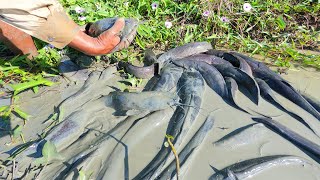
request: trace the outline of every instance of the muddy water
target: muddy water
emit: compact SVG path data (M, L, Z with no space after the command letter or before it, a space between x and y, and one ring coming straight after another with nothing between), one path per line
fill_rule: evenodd
M104 179L133 179L153 158L162 146L169 120L173 113L173 109L168 109L150 114L143 118L127 132L135 118L128 121L123 117L113 117L111 108L105 108L92 114L92 121L87 127L98 131L90 131L86 137L76 142L71 146L61 151L65 155L71 157L72 153L90 151L95 148L99 149L83 163L75 167L76 172L80 170L93 173L93 178L98 177ZM203 142L193 153L181 169L180 178L188 180L199 179L207 179L215 172L210 166L220 169L240 161L267 155L295 155L306 159L319 168L319 164L294 145L274 132L262 126L258 128L265 133L255 133L247 135L238 141L244 141L231 147L227 144L214 145L213 143L238 128L254 123L251 119L252 116L227 105L219 96L208 87L206 87L200 112L191 129L177 150L179 152L194 134L209 115L213 116L215 120L213 128L207 135ZM31 114L33 118L27 123L23 131L26 140L33 139L47 126L42 122L52 115L55 106L80 88L82 84L69 86L62 84L47 88L35 95L31 92L24 93L21 97L19 105L22 109ZM261 98L258 107L250 99L241 92L237 93L237 102L242 108L257 115L255 112L270 116L306 138L320 145L320 138L292 117ZM319 179L320 169L294 165L284 165L275 168L271 168L257 175L250 178L259 180L272 179ZM287 75L281 75L287 80L298 90L306 93L320 100L320 95L317 91L320 87L320 73L310 69L290 69ZM315 127L320 133L319 121L309 114L288 100L275 93L284 106L291 111L296 113ZM49 179L56 178L58 173L65 167L61 162L56 162L43 171L40 177ZM113 134L115 139L110 139L97 144L98 140L102 139L104 133L116 126L120 121L124 124ZM4 152L15 146L2 146L11 139L7 136L0 139L1 147L0 159L7 157ZM121 77L109 79L108 85L116 86ZM171 155L164 168L174 159ZM78 173L70 173L67 180ZM13 126L20 121L13 120ZM112 88L104 90L111 92ZM90 103L90 106L95 106L95 103Z

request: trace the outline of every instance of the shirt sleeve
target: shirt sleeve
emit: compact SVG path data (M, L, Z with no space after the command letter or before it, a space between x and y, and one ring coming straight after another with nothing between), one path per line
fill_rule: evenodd
M60 49L64 47L70 43L76 34L80 31L80 27L67 15L60 3L56 0L0 0L0 20L1 20L13 26L14 26L32 36L51 44Z

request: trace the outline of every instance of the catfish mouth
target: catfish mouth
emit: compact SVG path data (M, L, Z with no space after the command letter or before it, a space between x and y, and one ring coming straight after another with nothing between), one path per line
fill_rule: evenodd
M91 26L91 25L94 23L90 22L85 26L85 33L88 35L90 35L89 31Z

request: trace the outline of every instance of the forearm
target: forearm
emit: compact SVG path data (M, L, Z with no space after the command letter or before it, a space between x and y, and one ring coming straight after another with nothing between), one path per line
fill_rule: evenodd
M124 28L125 22L123 18L119 18L115 23L113 27L99 35L98 37L92 37L81 31L78 32L74 38L68 45L69 46L82 52L86 54L94 56L97 55L101 55L111 53L114 48L118 45L120 41L120 37L118 36L119 32Z
M96 38L91 37L81 31L79 31L74 38L68 45L68 46L73 48L77 50L85 53L85 54L93 56L100 55L103 48L97 41Z
M71 41L80 30L77 24L73 22L66 13L61 5L57 0L0 0L0 19L9 24L16 27L21 30L28 34L41 40L51 44L58 48L62 48L71 42Z

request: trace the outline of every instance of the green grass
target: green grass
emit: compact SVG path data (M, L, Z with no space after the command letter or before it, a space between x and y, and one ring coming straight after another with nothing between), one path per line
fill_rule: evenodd
M110 17L134 17L144 22L139 28L135 40L129 48L110 55L125 61L142 60L144 48L150 48L164 51L186 43L197 41L209 41L218 49L228 49L251 54L259 54L263 57L272 59L271 63L282 68L287 68L295 64L320 68L320 55L300 54L298 50L304 49L319 50L320 42L320 24L319 20L320 10L320 2L289 0L258 0L250 1L253 9L249 12L244 12L243 7L245 1L227 0L217 0L213 1L207 0L173 1L169 0L149 1L151 0L131 1L120 0L116 1L98 0L60 0L68 14L80 25ZM10 60L0 59L0 87L10 85L19 88L13 89L13 94L31 87L36 92L39 85L49 85L41 78L54 74L58 74L57 67L62 52L75 55L79 53L67 47L62 50L46 48L46 44L36 39L35 41L40 54L34 61L27 61L24 56L16 57ZM5 46L0 44L0 55L8 52ZM79 14L75 11L76 7L84 8L85 12ZM164 27L166 21L172 22L173 26L169 28ZM155 2L159 4L158 8L152 9L151 4ZM209 16L203 16L204 11L209 11ZM85 17L85 20L79 20L79 17ZM226 23L222 18L229 19Z
M320 31L319 19L320 9L320 3L307 1L277 0L259 0L251 1L252 8L251 12L244 12L243 7L244 1L227 0L215 1L202 0L200 1L192 0L187 3L180 1L163 0L157 1L144 0L142 1L129 1L121 0L117 1L93 0L60 0L66 11L79 25L83 25L89 22L94 22L100 19L111 17L133 17L145 22L138 28L138 33L133 44L127 49L113 55L120 59L131 61L135 59L141 59L143 50L147 47L164 51L189 42L198 41L209 41L217 48L229 49L252 54L258 54L273 59L273 64L282 67L288 67L294 63L320 68L320 56L300 54L297 49L314 49L318 48L320 39L317 40L317 35ZM27 62L24 60L15 60L8 62L0 61L0 67L16 66L19 65L24 72L31 78L42 72L57 73L56 68L59 62L59 55L57 49L44 50L45 43L36 40L40 55L35 62ZM24 81L19 72L8 71L9 76L3 73L0 74L0 83L17 82ZM166 20L173 23L173 27L167 29L164 24ZM78 14L75 10L76 6L85 9L85 12ZM159 5L157 9L152 9L151 4L156 1ZM207 17L203 16L204 11L209 11L211 14ZM77 53L69 48L65 48L65 51L72 53ZM222 22L221 17L227 18L230 22ZM83 22L78 19L82 16L87 18ZM0 51L5 51L4 47L0 45ZM14 78L14 74L19 75Z
M138 29L138 34L132 46L127 51L116 55L121 59L126 58L130 60L140 56L132 53L140 52L145 48L152 48L162 50L167 50L186 43L194 41L210 41L217 48L224 48L252 54L259 54L272 59L274 64L281 67L288 67L293 63L298 63L319 68L320 66L320 56L311 56L298 53L297 49L318 49L317 38L320 28L318 19L320 12L320 4L316 2L284 0L285 1L273 0L262 0L250 1L253 8L251 12L244 12L243 7L244 1L227 0L225 1L197 1L193 0L186 3L168 0L154 1L126 1L122 0L114 2L107 1L79 0L60 0L67 11L78 24L82 25L88 22L93 22L102 18L118 16L129 17L134 17L146 22ZM77 14L74 10L77 6L84 8L85 12L81 14ZM169 29L164 26L164 21L169 21L173 23L173 27ZM160 5L157 9L153 10L151 6L152 2L156 2ZM211 16L205 17L201 14L206 11L209 11ZM220 17L225 17L229 19L229 22L223 22ZM79 16L87 17L85 21L78 20Z

